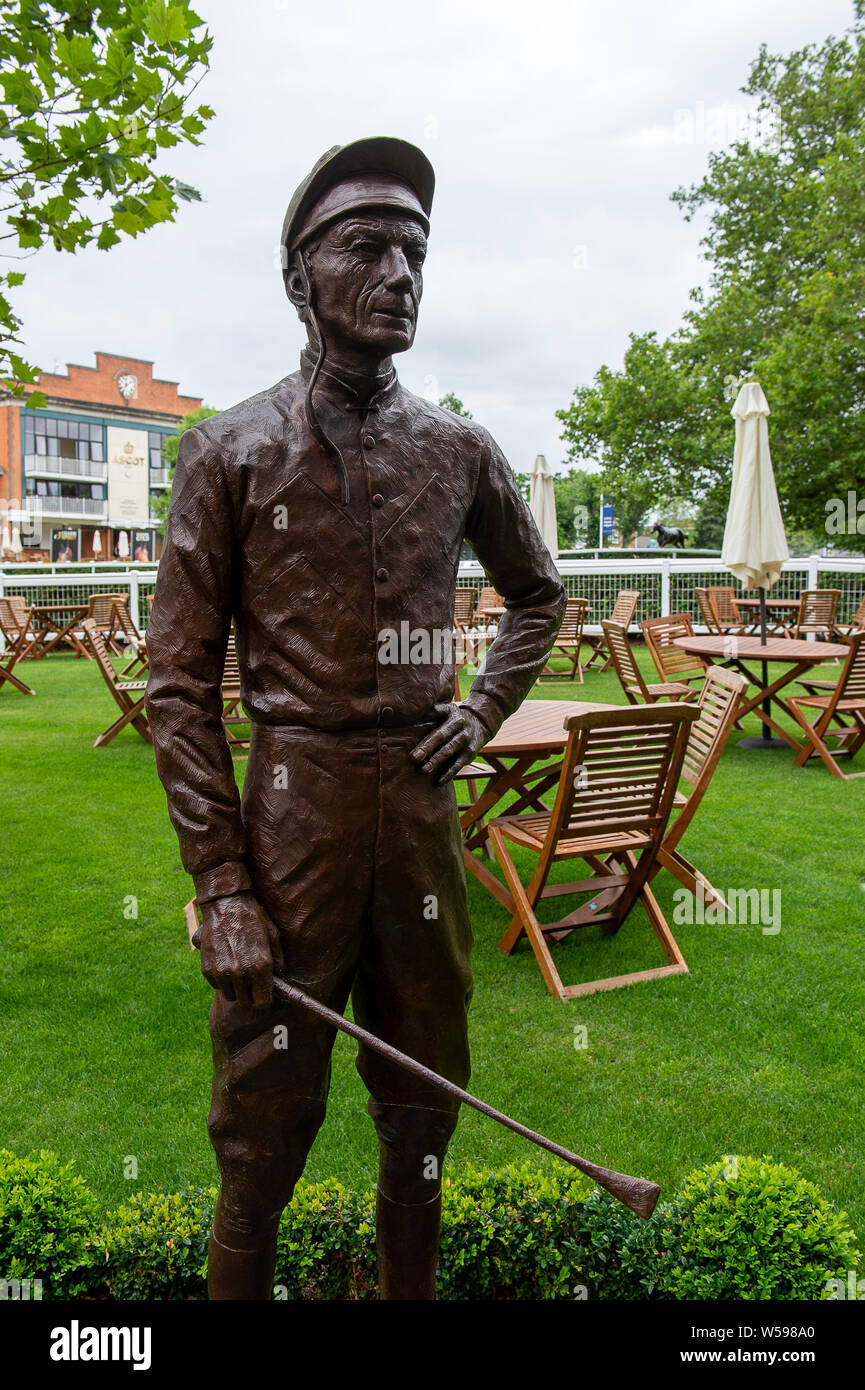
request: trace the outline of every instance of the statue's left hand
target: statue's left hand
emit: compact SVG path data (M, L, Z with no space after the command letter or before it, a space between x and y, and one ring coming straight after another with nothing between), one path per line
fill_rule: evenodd
M440 785L450 782L461 768L470 762L477 752L490 738L489 732L479 718L463 704L435 705L435 709L443 721L412 750L411 755L421 771L432 777L433 782Z

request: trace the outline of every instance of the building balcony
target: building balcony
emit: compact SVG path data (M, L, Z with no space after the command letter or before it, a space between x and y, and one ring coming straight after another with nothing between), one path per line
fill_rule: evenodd
M24 499L24 511L30 516L57 518L73 517L85 521L106 522L108 513L107 499L95 499L71 497L53 497L29 496Z
M106 461L83 460L35 454L25 456L25 476L46 477L70 480L79 480L106 481L108 466Z

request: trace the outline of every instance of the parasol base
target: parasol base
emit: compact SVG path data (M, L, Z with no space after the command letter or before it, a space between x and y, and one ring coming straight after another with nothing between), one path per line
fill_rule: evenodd
M776 737L750 736L745 738L738 740L736 746L744 748L777 749L790 747L784 740Z

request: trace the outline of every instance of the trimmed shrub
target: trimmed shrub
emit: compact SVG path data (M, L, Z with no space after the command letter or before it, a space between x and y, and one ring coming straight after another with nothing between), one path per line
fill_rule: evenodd
M72 1163L62 1165L56 1155L45 1150L20 1157L6 1150L0 1150L0 1278L6 1281L40 1279L42 1299L79 1298L88 1288L91 1267L96 1257L95 1234L98 1212L96 1200L82 1178L72 1172Z
M206 1298L206 1270L209 1233L216 1197L216 1188L202 1191L191 1187L183 1194L136 1194L109 1215L100 1233L102 1252L101 1280L111 1297L124 1300Z
M437 1296L442 1300L543 1299L574 1296L570 1289L579 1277L577 1232L580 1211L590 1184L567 1169L548 1177L523 1165L492 1173L469 1166L457 1179L445 1180ZM314 1299L374 1299L378 1297L375 1251L375 1193L358 1196L333 1181L312 1185L299 1183L292 1204L285 1212L280 1226L275 1283L280 1297Z
M278 1237L275 1284L279 1298L341 1300L371 1299L378 1297L375 1248L375 1206L373 1193L357 1194L333 1179L316 1184L298 1183L292 1202L283 1214Z
M638 1218L606 1191L594 1187L575 1215L578 1238L577 1256L582 1266L582 1282L586 1285L589 1299L638 1301L652 1298L658 1279L659 1220L665 1208L659 1207L651 1219Z
M856 1238L847 1217L824 1198L816 1187L796 1170L773 1162L770 1158L729 1157L692 1172L658 1220L660 1241L655 1266L659 1296L666 1299L777 1300L821 1300L829 1297L825 1281L857 1267Z
M848 1221L798 1172L765 1158L724 1159L691 1173L673 1200L644 1222L564 1165L543 1174L523 1165L492 1172L470 1167L445 1183L438 1288L442 1300L660 1299L820 1299L830 1297L826 1281L857 1267L859 1257ZM207 1245L216 1189L165 1195L136 1194L100 1223L95 1199L81 1179L49 1152L20 1158L0 1151L0 1279L41 1279L46 1298L184 1299L206 1297ZM331 1300L377 1299L374 1193L357 1194L331 1180L315 1184L300 1183L279 1230L275 1278L276 1298Z
M574 1287L582 1282L580 1235L583 1206L591 1185L586 1178L563 1166L548 1174L519 1165L492 1172L469 1166L457 1178L445 1181L437 1296L444 1300L531 1300L575 1297Z

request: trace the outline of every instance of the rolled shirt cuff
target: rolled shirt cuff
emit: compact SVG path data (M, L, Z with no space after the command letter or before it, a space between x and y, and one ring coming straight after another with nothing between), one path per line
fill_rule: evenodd
M470 692L466 699L461 702L462 706L474 714L487 729L491 738L495 735L503 721L502 713L491 698L481 693L475 694Z
M251 881L245 865L242 861L229 861L212 868L193 874L196 898L199 904L218 898L251 890Z

